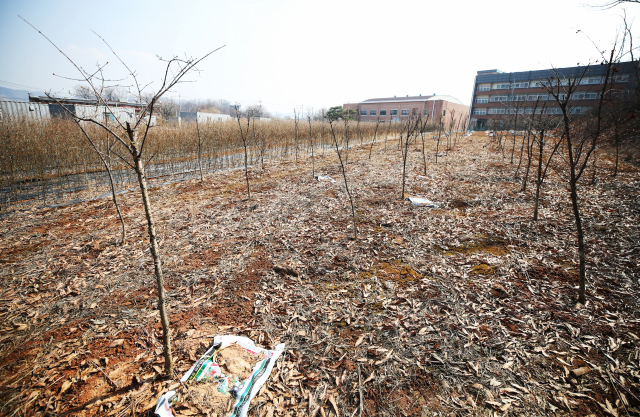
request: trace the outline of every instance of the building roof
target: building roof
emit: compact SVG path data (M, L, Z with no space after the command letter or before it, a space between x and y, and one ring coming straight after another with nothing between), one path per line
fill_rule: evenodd
M98 103L96 100L87 99L69 98L54 98L46 96L29 96L29 101L33 102L49 104L57 104L59 100L59 102L65 104L65 105L78 104L94 106ZM140 108L144 106L143 104L130 102L116 101L106 101L108 106L119 107L135 107Z
M462 104L459 100L451 96L447 95L434 95L432 96L416 96L402 97L380 98L375 98L362 101L360 104L370 104L387 103L400 102L431 101L440 101L438 100L446 101L457 104Z
M584 73L587 76L597 76L606 75L607 65L594 64L589 66L581 66L541 70L508 73L496 72L478 71L476 78L476 83L503 82L512 82L534 80L545 79L559 75L567 78L580 76ZM633 73L638 65L638 61L628 61L614 65L620 68L620 71L626 73L631 72Z

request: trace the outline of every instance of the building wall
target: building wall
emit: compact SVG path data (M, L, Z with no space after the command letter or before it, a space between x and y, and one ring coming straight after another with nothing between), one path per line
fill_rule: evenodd
M540 82L559 76L566 79L582 77L585 83L578 85L572 99L568 102L575 113L584 113L598 105L600 94L606 73L606 66L597 65L592 67L573 67L548 70L508 73L479 71L475 79L472 95L471 113L469 117L469 129L482 129L493 128L500 120L504 120L511 114L532 114L541 111L551 114L559 114L560 110L555 99ZM622 63L616 67L620 70L615 73L609 85L615 90L622 91L629 88L634 78L633 74L638 64L638 61Z
M50 114L48 105L44 104L36 103L12 101L0 101L0 121L28 119L29 120L45 120L50 119L51 115Z
M368 102L344 104L343 109L350 108L357 111L360 122L374 122L379 120L384 123L392 121L400 121L405 120L410 117L419 115L429 121L437 121L440 115L444 115L445 123L447 129L451 121L451 115L453 114L456 121L462 114L463 120L466 120L469 112L469 106L464 105L443 100L418 100L414 101L404 101L388 102L366 103ZM381 110L386 112L386 114L381 114ZM392 114L393 110L397 114Z

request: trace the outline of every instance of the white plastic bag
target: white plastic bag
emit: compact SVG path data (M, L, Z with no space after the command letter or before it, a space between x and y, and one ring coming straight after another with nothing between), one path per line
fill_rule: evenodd
M233 395L236 399L232 411L227 417L245 417L251 401L268 378L276 361L283 352L285 345L281 344L277 345L274 350L263 349L255 345L251 339L240 336L225 335L215 337L213 345L200 358L183 376L180 381L184 383L188 381L207 383L218 383L218 391ZM223 372L219 365L213 360L217 351L226 348L234 343L253 354L264 354L265 358L256 364L247 378L232 384ZM159 417L175 417L169 407L171 398L176 392L170 391L159 398L155 413Z

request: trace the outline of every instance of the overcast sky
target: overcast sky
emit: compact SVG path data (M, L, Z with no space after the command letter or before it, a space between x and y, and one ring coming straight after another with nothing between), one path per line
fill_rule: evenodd
M377 97L441 94L451 95L469 105L475 71L496 68L507 72L571 66L586 63L599 57L593 43L606 49L610 46L621 23L622 7L602 11L587 4L600 4L605 0L466 0L431 1L427 0L377 1L334 0L204 1L16 1L0 0L0 86L8 86L7 82L37 89L64 93L79 83L52 75L77 77L74 67L41 36L17 16L22 16L45 34L76 62L88 70L109 61L105 69L107 75L116 78L126 75L122 67L92 30L104 37L121 56L153 89L162 76L163 65L156 56L166 58L176 55L197 57L226 44L199 66L201 72L176 88L170 97L225 99L245 105L261 102L272 113L282 116L301 106L317 109ZM640 6L628 5L627 14L631 19L640 14Z

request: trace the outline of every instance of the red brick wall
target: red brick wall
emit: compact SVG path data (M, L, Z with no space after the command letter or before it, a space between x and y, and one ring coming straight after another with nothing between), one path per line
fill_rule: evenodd
M428 120L433 121L438 120L439 115L444 114L445 124L448 129L451 119L451 115L453 112L456 122L461 114L464 120L466 120L469 112L469 106L464 105L441 100L436 100L426 101L422 100L420 101L408 101L396 102L374 103L351 103L343 105L343 109L351 108L357 111L361 121L369 121L374 122L379 118L381 121L388 122L398 118L398 120L403 120L415 114L425 117L425 110L428 109ZM386 115L380 116L380 110L386 110ZM402 110L408 110L408 115L402 116ZM370 115L370 110L376 110L376 115ZM391 115L391 110L397 110L397 115ZM362 110L366 110L366 116L361 115Z

